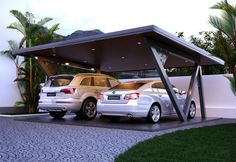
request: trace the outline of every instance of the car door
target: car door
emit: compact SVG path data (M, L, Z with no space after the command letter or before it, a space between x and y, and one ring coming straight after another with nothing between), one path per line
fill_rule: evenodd
M163 111L163 115L167 115L171 114L173 110L173 106L168 94L166 90L166 89L161 88L157 88L157 89L159 96L159 97L162 102L163 106L162 111Z

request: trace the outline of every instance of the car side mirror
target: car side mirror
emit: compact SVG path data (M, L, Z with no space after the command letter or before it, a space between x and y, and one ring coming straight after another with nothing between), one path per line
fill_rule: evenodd
M179 90L177 88L173 88L174 93L179 93Z
M186 91L181 91L180 94L182 95L186 94Z

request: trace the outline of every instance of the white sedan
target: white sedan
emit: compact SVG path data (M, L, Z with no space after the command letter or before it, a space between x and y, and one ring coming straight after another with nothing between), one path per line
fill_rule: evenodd
M108 118L114 121L118 121L121 117L125 116L131 118L146 117L149 122L153 123L157 123L162 116L166 116L176 114L176 112L164 86L161 81L137 81L135 82L130 82L122 83L114 87L109 90L105 91L100 94L99 99L97 103L97 112L103 116ZM173 86L174 90L182 108L184 107L186 96L185 92L179 90ZM196 106L194 101L191 101L189 115L188 113L188 118L194 118L196 113Z

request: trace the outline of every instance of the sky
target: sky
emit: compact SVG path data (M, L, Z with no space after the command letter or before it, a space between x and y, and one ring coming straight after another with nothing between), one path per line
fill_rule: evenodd
M211 6L220 1L221 0L141 0L65 0L0 0L0 11L1 15L0 32L0 51L8 49L7 41L12 40L19 41L21 37L19 33L5 27L14 22L18 21L10 14L10 10L15 9L23 12L28 11L34 14L37 20L46 17L50 17L54 19L45 26L49 27L54 24L60 23L60 29L56 32L65 36L70 34L77 30L88 30L99 29L105 33L143 26L150 25L155 25L173 34L176 32L184 32L186 36L194 35L197 36L199 31L204 31L215 30L208 22L209 15L219 15L219 11L210 9ZM235 0L228 0L228 3L235 4Z

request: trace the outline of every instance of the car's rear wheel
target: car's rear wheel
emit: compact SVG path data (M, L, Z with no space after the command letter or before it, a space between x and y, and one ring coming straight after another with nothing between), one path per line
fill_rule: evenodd
M82 117L87 120L91 120L95 118L97 114L97 110L96 103L97 101L95 99L89 98L90 99L86 99L82 105L81 112Z
M196 106L194 102L193 101L190 105L188 117L188 119L193 119L195 117L196 113Z
M56 119L60 119L63 118L66 113L66 111L50 111L49 113L52 117Z
M159 105L155 104L153 104L150 109L147 117L147 121L151 123L157 123L159 120L161 116L161 110Z

